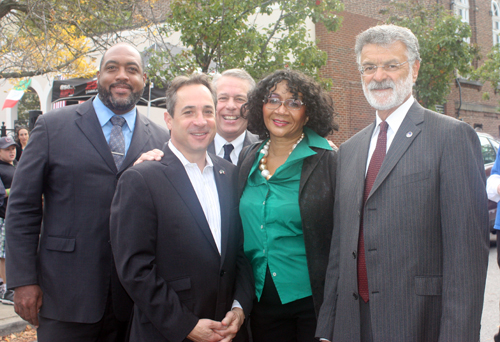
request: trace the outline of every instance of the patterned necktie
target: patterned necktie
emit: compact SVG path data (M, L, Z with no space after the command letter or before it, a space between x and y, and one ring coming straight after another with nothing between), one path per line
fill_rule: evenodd
M380 131L377 140L376 147L371 158L365 180L363 204L364 205L368 197L386 154L388 124L384 120L380 124ZM357 264L358 282L358 290L359 294L364 301L368 302L369 298L369 294L365 254L363 227L363 217L361 217L361 221L360 228L358 246L358 260Z
M122 128L125 122L124 118L120 116L114 116L110 119L113 126L110 136L109 144L117 169L119 170L122 164L123 160L125 156L125 140L123 135Z
M234 147L232 144L227 144L223 146L224 150L224 154L223 158L228 161L232 163L232 161L230 157L231 152L233 151Z

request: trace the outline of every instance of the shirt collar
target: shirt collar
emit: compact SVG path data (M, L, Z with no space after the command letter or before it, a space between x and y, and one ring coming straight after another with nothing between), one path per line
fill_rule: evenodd
M323 149L328 150L333 150L326 139L317 134L316 132L311 129L307 127L303 128L305 135L305 139L307 139L307 143L309 147L314 147Z
M175 146L172 142L173 141L169 140L168 145L170 149L177 157L181 162L184 167L186 167L190 165L195 165L197 168L197 164L192 162L188 161L182 153ZM213 167L213 164L211 159L208 154L207 152L206 155L206 164L204 169L208 167Z
M241 145L241 149L243 147L243 143L245 138L246 130L235 139L233 141L229 142L217 133L216 134L214 140L214 144L215 154L217 155L222 154L222 150L224 145L228 144L232 144L234 148L234 150L238 151L238 149Z
M93 101L93 105L99 121L101 126L102 127L108 123L111 118L116 115L107 107L104 104L100 99L99 96L96 96ZM133 131L135 127L135 123L137 111L136 105L133 109L126 113L119 116L124 118L130 130Z
M401 105L392 113L387 117L386 121L389 127L393 132L397 132L400 126L405 118L407 113L414 102L414 97L410 94L410 98ZM376 129L382 121L379 116L377 110L376 117Z

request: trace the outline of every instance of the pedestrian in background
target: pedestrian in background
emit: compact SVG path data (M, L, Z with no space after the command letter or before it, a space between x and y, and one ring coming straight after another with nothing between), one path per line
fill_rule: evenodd
M15 140L17 144L16 149L17 154L16 155L16 160L19 161L22 154L28 142L29 138L29 133L28 128L24 126L19 126L16 132Z
M3 203L0 207L0 276L3 280L3 284L0 287L0 301L5 304L13 305L13 299L14 291L7 288L6 265L6 248L5 250L6 241L5 232L6 228L5 221L6 209L7 207L9 194L17 163L16 156L16 150L18 146L14 140L10 137L2 137L0 140L0 180L2 183L5 190L5 194L3 199Z

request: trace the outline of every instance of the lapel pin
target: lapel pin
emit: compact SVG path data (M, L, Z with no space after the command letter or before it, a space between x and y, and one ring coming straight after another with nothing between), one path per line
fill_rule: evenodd
M406 137L408 138L412 137L413 133L413 132L410 131L406 133Z
M221 175L225 174L225 171L223 170L219 170L219 172Z

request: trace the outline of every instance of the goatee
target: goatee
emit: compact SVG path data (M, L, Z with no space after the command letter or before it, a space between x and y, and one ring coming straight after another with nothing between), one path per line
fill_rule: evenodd
M139 100L143 93L143 90L136 92L132 92L127 98L123 99L117 99L113 97L112 93L98 83L98 94L99 98L103 103L107 107L113 111L123 112L127 112L133 109ZM124 83L114 83L109 86L110 90L113 86L120 85L124 85Z

